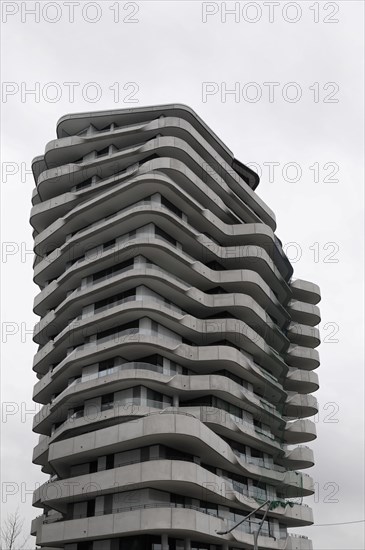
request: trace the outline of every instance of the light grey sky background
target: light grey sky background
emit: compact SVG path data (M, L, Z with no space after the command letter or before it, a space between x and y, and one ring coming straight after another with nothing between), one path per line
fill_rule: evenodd
M237 14L224 16L224 8L235 8L235 2L95 2L74 2L74 23L70 22L70 2L39 2L39 23L28 10L37 9L36 2L2 2L2 272L2 462L2 507L5 514L19 508L28 531L31 519L41 512L31 507L33 489L47 478L30 462L37 437L31 430L33 413L32 388L36 380L31 364L36 348L30 333L37 319L32 313L32 302L38 290L32 281L32 238L29 216L34 182L29 171L32 158L42 153L47 142L55 138L56 121L65 113L178 102L191 105L243 163L255 163L262 172L258 193L277 214L278 234L295 266L294 276L319 283L322 291L322 300L320 388L316 394L320 405L317 421L318 439L313 444L317 465L308 471L316 480L316 494L304 501L314 509L316 525L364 520L363 459L363 245L363 27L364 5L362 1L324 2L239 2ZM312 538L316 550L363 550L364 523L348 525L318 526L295 530ZM238 95L224 93L235 88Z

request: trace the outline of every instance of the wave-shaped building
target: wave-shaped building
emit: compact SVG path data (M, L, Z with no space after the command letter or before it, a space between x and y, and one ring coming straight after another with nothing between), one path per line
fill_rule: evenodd
M311 549L311 541L287 530L313 524L312 511L302 499L314 493L314 481L304 470L314 465L312 450L304 444L316 438L315 424L307 418L317 413L317 402L312 393L318 389L318 333L320 291L314 283L292 278L292 268L275 233L275 215L255 193L260 178L237 159L191 108L181 105L160 106L67 115L58 122L57 137L32 164L35 181L31 222L34 229L34 280L40 289L33 308L40 318L33 335L39 348L33 361L38 380L34 389L34 400L42 405L34 420L34 431L40 434L33 459L51 479L35 491L33 504L44 512L32 523L32 532L42 550L233 550L254 548L254 533L261 527L257 542L260 549ZM252 513L246 521L235 527L244 517Z

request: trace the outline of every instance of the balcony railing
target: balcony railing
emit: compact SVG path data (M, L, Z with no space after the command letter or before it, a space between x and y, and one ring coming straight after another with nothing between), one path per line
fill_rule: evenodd
M172 403L165 402L148 399L137 398L137 397L125 402L115 402L100 405L100 409L97 410L93 409L89 412L84 410L77 411L73 413L63 422L52 431L52 436L53 436L60 431L67 425L78 419L83 418L90 422L102 421L104 419L100 416L103 411L114 409L115 416L117 416L120 411L126 411L130 414L138 414L138 407L145 407L157 409L165 409L171 407ZM144 411L141 411L141 415L145 416Z
M233 489L243 495L259 499L267 500L267 493L265 489L258 488L254 486L249 487L244 484L231 479L231 478L226 475L222 475L223 479L227 481L232 485ZM165 456L151 457L144 461L140 459L125 461L113 466L115 468L119 468L152 461L179 461L197 464L194 459L194 457L186 457L170 455ZM45 483L49 483L52 481L50 480ZM71 477L78 477L76 476L68 476ZM276 493L273 497L276 498ZM203 468L205 466L200 466Z
M76 385L107 376L126 370L146 370L155 372L163 374L163 366L144 362L129 362L114 366L104 370L77 378L70 383L63 391L58 394L55 398L51 399L52 404L56 402L72 387Z
M194 505L181 503L155 503L139 504L132 506L113 507L110 512L98 511L92 516L85 514L75 514L71 516L52 518L45 516L37 516L39 517L43 517L43 523L50 523L82 519L89 517L99 517L105 515L123 513L132 511L154 509L184 509L191 510L214 517L223 521L230 527L236 525L239 520L244 518L246 516L238 516L233 520L222 515L219 515L218 511L213 508L209 509ZM237 527L241 531L248 534L252 534L257 531L260 520L252 518ZM263 525L260 534L266 537L274 537L273 533L274 526L271 521L266 521ZM302 539L307 537L298 537Z
M108 342L108 341L117 340L122 337L137 334L140 332L139 327L135 327L131 328L125 329L115 333L114 335L106 336L101 338L97 340L96 344L102 344ZM77 347L78 350L83 349L83 345Z
M232 449L235 455L241 460L247 463L247 464L251 464L256 465L269 470L272 470L283 473L286 471L284 467L279 466L273 463L268 464L266 463L265 462L263 458L255 457L248 456L242 453L235 449Z
M138 301L149 300L162 305L167 308L180 314L185 314L187 313L174 304L168 303L170 302L165 301L163 297L159 297L146 295L140 295L136 294L138 295L130 296L126 297L106 305L95 310L95 315L113 308L119 305L134 301ZM82 314L74 320L78 320L83 318Z

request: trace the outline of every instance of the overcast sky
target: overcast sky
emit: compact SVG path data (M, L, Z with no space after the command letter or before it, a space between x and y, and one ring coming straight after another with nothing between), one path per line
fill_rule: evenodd
M225 15L222 10L234 7L234 3L150 2L75 2L73 17L67 3L39 3L39 23L27 10L34 8L35 2L2 2L2 76L3 82L2 115L2 271L2 334L3 350L2 365L3 417L2 500L4 513L13 512L18 505L29 529L30 520L41 512L31 507L34 485L47 479L30 460L38 436L32 434L32 388L36 380L31 366L36 347L31 338L31 330L37 319L32 312L33 299L38 291L32 280L32 238L29 217L34 181L28 172L32 158L42 153L47 142L55 138L56 120L66 113L179 102L192 106L243 163L254 163L262 172L258 193L275 212L278 225L277 233L294 262L294 276L316 282L321 286L322 335L320 377L321 388L316 394L321 408L317 420L318 439L313 444L317 466L308 471L317 481L315 496L305 500L314 510L316 526L296 531L311 537L316 550L363 550L363 523L327 527L322 524L363 520L363 314L362 306L363 248L363 112L362 101L363 1L282 3L278 6L264 2L241 2L236 15Z

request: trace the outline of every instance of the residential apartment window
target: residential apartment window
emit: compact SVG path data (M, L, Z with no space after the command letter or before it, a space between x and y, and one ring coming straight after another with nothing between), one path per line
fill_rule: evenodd
M126 324L111 328L101 332L97 333L97 340L99 341L105 338L113 337L118 338L118 336L122 336L128 334L137 334L139 327L139 321L137 320Z
M149 389L147 389L147 400L150 401L158 402L162 402L166 401L171 403L172 400L173 399L163 395L162 393Z
M205 292L208 294L225 294L229 293L223 288L224 287L218 286L211 289L206 290Z
M155 226L155 235L165 240L171 244L175 247L176 247L177 243L178 242L174 239L167 233L161 229L157 226Z
M139 361L147 363L158 366L163 366L163 357L157 354L154 354L141 358Z
M110 297L106 298L95 303L94 309L95 313L100 312L100 310L105 310L109 308L120 304L124 302L129 298L135 298L135 288L133 288Z
M98 157L105 156L109 154L109 147L110 146L106 147L96 152L96 157Z
M220 370L222 371L217 371L216 374L224 376L230 379L243 387L248 388L248 383L238 376L231 372L226 370Z
M115 455L113 454L111 454L106 456L106 462L105 466L106 470L115 468L114 467L114 461Z
M132 268L134 264L134 259L130 259L115 265L113 265L96 273L93 274L92 277L93 282L97 282L103 279L103 278L107 278L112 277L112 276L122 272L124 270L126 270Z
M101 405L101 411L104 411L109 409L113 407L114 401L114 394L112 393L105 395L102 396Z
M255 492L255 496L259 498L266 499L267 497L267 488L266 483L263 482L259 480L254 480L256 479L252 480L253 486L256 490Z
M115 243L116 243L116 239L111 239L103 244L103 251L105 251L113 247L114 247Z
M202 511L210 515L218 516L218 508L217 504L210 503L206 501L200 501L200 507Z
M177 507L181 507L190 506L192 503L192 499L189 497L172 493L171 495L170 493L170 502Z
M87 517L91 517L95 516L95 499L92 499L87 501Z
M161 204L167 208L179 217L182 218L182 211L179 209L167 199L165 197L161 196Z
M76 185L76 191L89 187L92 185L92 177L91 177Z
M207 262L206 265L209 268L216 271L225 271L226 269L224 266L217 261L213 260L214 261Z
M98 372L104 372L113 368L115 363L115 358L111 358L100 362L98 368Z

